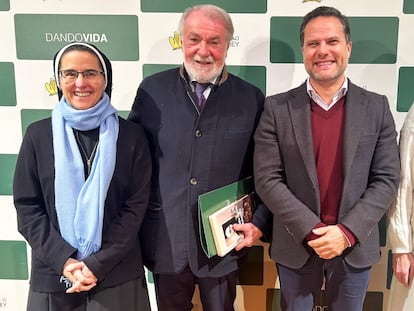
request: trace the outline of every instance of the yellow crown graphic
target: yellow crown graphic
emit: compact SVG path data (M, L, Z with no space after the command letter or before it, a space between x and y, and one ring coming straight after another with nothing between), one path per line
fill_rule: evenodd
M50 82L49 83L45 83L45 87L50 96L56 95L57 93L57 86L56 82L54 78L50 78Z
M173 37L170 36L169 38L169 42L173 50L180 49L181 47L181 39L179 33L176 31L175 30Z

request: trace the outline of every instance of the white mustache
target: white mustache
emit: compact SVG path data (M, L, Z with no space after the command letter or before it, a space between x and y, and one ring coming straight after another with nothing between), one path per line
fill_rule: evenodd
M194 59L194 61L201 62L213 62L213 58L210 56L203 58L204 57L195 56Z

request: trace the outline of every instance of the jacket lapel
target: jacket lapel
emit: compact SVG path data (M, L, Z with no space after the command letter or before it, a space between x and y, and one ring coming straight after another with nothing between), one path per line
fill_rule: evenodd
M364 120L366 120L367 107L366 102L366 98L363 93L361 93L360 89L350 82L349 81L349 86L345 106L345 118L344 141L343 145L344 149L344 175L345 181L348 172L351 167L354 156L359 142Z
M306 91L306 84L303 84L292 93L292 97L289 103L288 107L291 118L294 131L294 139L296 140L298 148L309 176L316 190L318 187L318 183L312 138L311 119L311 112L310 99Z

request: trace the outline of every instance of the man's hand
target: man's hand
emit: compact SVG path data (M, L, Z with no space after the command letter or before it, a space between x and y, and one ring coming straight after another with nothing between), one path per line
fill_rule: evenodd
M233 224L233 230L243 232L244 236L244 238L235 248L236 252L240 250L244 247L250 247L254 245L262 236L263 234L261 230L251 223L247 223L243 224Z
M319 238L309 241L308 245L313 248L320 258L325 259L331 259L335 257L340 256L344 250L348 247L348 242L343 232L338 226L334 225L322 227L311 230L314 234L320 236Z
M408 287L414 276L414 255L411 253L394 253L393 256L393 261L392 265L393 267L393 271L398 281L401 282L404 286Z

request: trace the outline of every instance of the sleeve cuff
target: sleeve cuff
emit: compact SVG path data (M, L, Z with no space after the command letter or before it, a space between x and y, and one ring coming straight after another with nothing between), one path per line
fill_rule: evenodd
M351 247L355 245L356 243L356 239L353 233L346 227L342 224L338 224L338 226L341 230L348 243L348 247Z
M305 240L308 241L310 241L318 238L319 236L315 234L312 231L310 232L305 236ZM317 228L324 227L327 225L321 222L317 224L312 230Z

